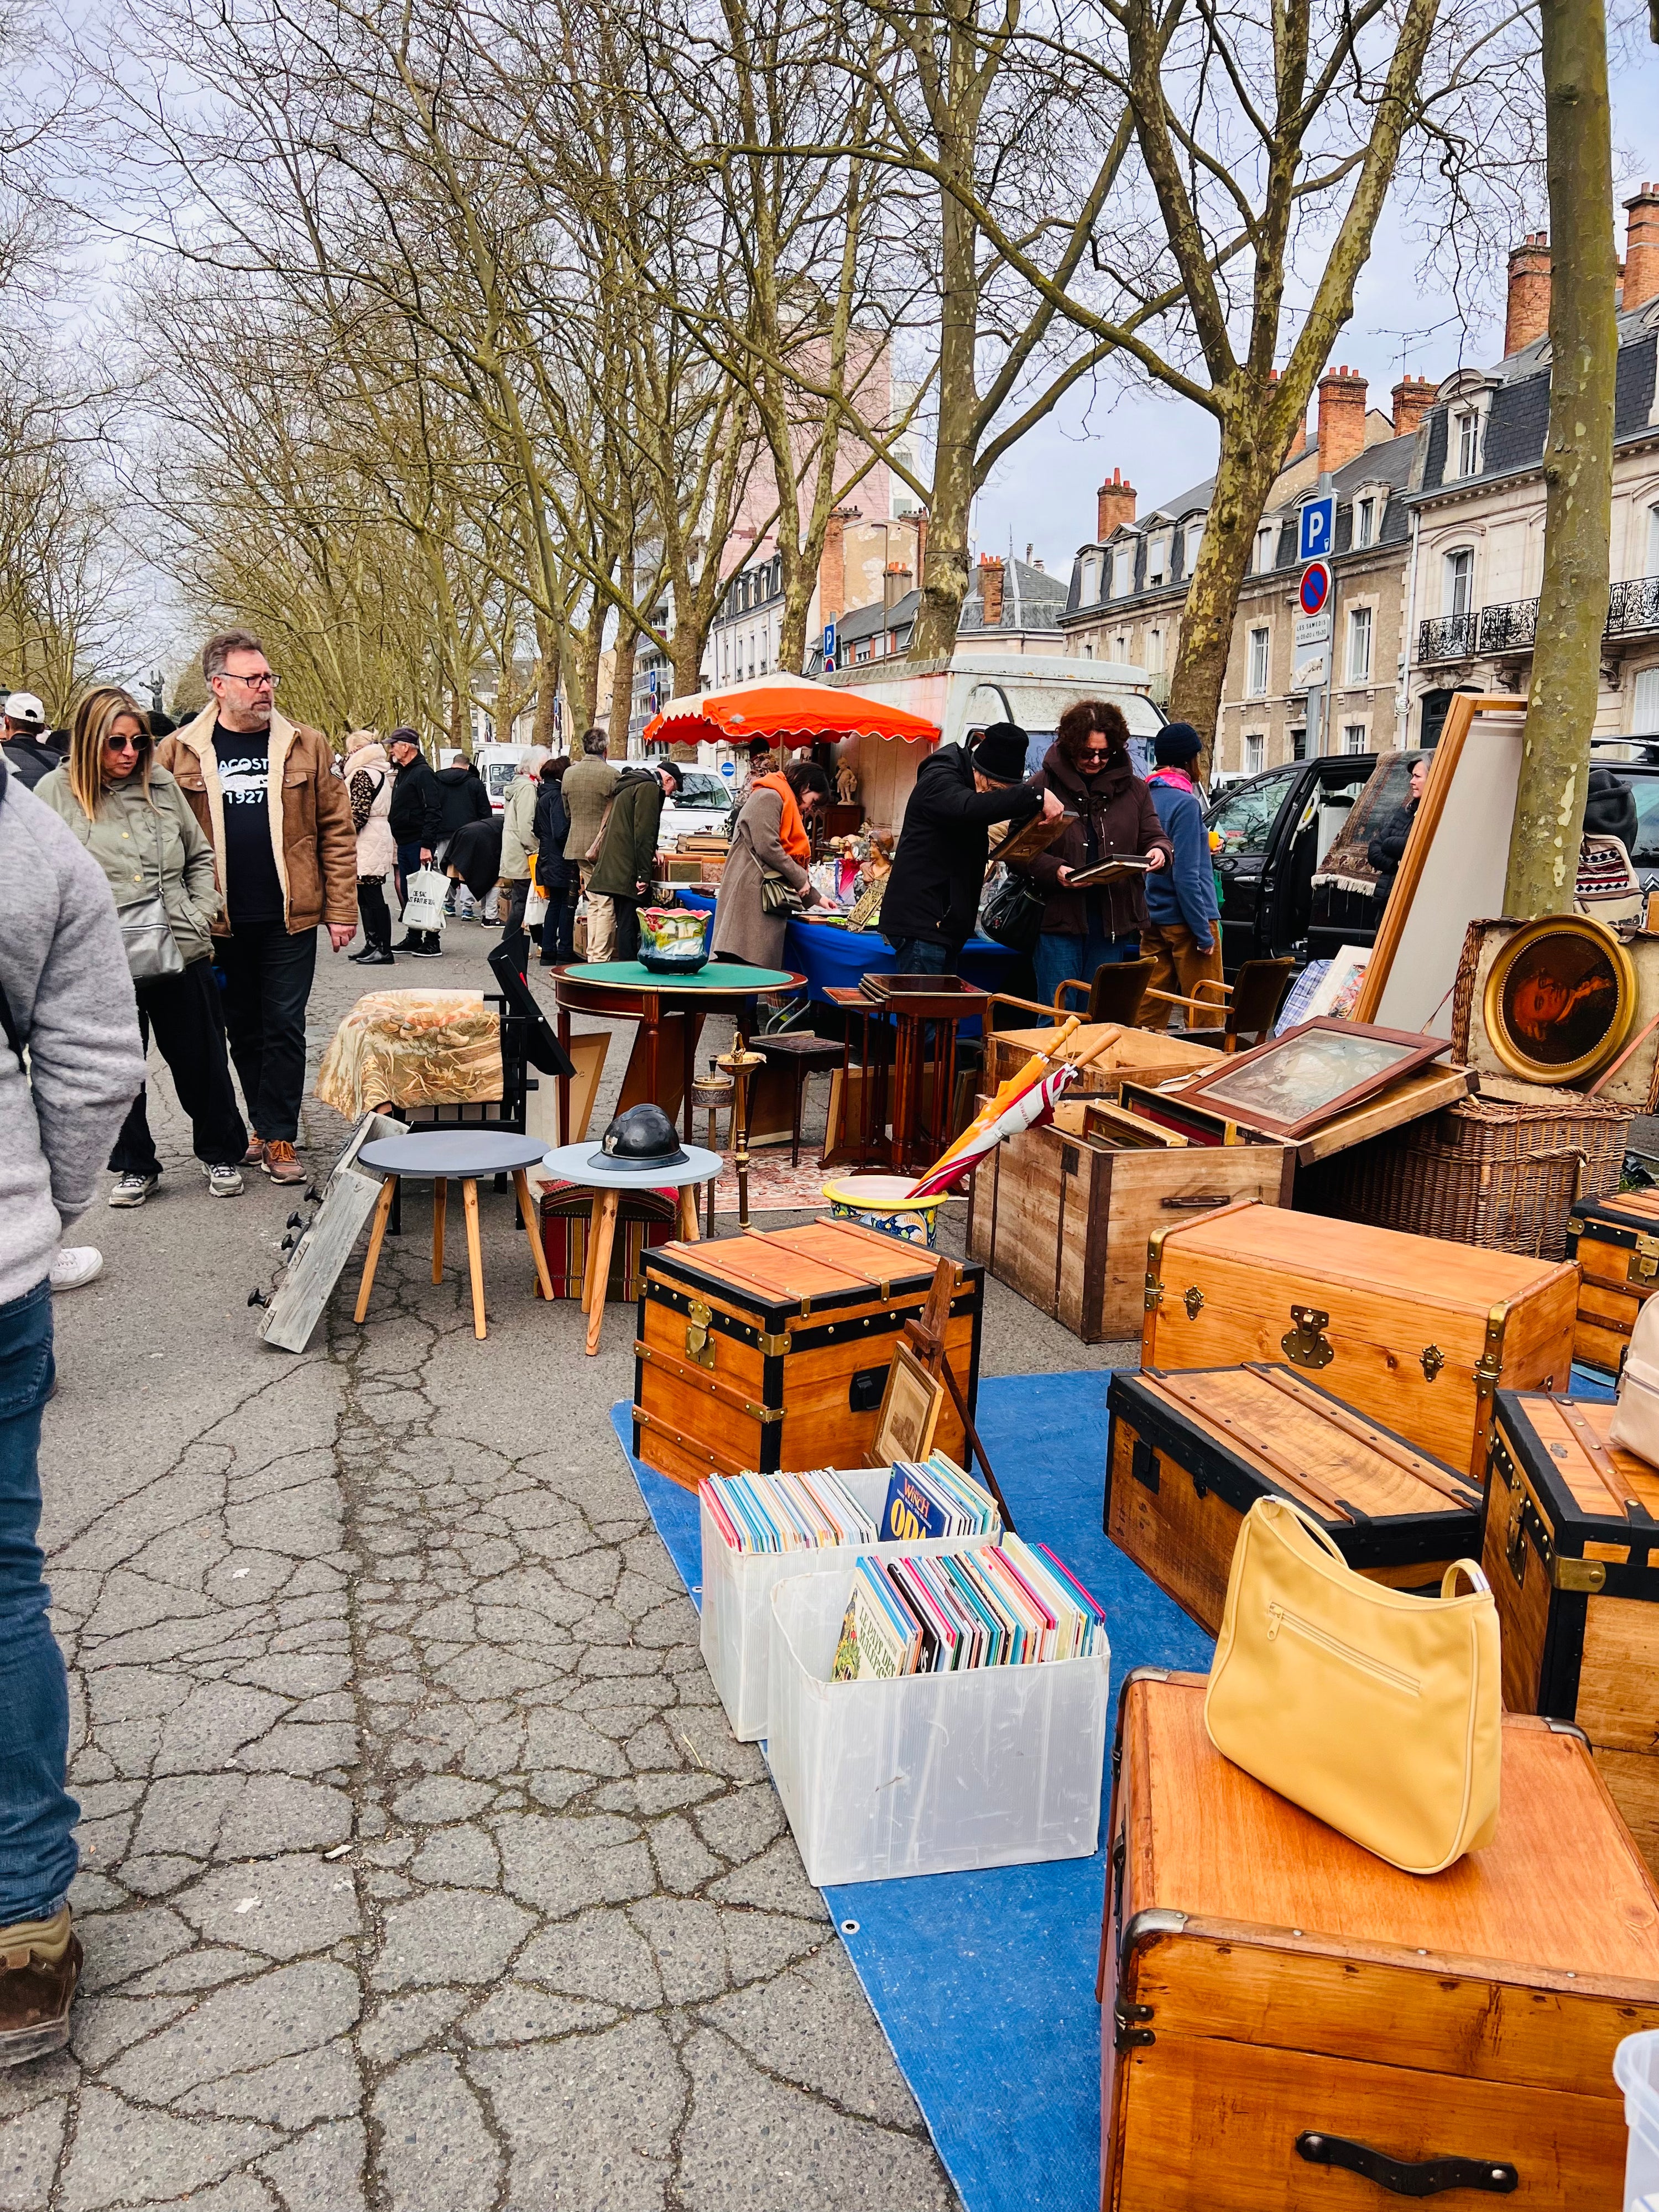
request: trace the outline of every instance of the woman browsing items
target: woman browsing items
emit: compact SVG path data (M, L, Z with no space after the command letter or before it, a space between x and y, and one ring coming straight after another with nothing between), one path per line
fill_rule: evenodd
M56 811L103 868L115 898L146 1048L152 1031L192 1126L192 1147L215 1196L239 1195L244 1187L239 1164L249 1141L231 1081L219 990L213 975L211 925L222 908L211 848L172 774L154 763L149 725L131 696L106 686L90 693L75 711L67 762L42 780L35 795ZM120 1129L108 1164L118 1179L108 1202L121 1208L142 1206L156 1188L162 1170L147 1121L145 1092L141 1086Z
M388 755L373 731L352 732L343 770L356 839L357 899L364 948L349 957L357 964L394 964L391 917L385 894L385 878L394 871L398 854L389 823L394 775Z
M817 902L806 868L811 850L810 822L830 798L830 783L823 769L804 761L754 781L733 824L729 856L720 884L711 942L713 957L773 969L782 968L788 905L775 890L770 908L765 898L769 880L798 894L803 907Z

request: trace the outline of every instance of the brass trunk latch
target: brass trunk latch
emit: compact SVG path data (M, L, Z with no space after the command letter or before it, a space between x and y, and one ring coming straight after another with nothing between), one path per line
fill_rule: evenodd
M1432 1383L1437 1378L1445 1364L1444 1356L1437 1346L1431 1343L1425 1347L1420 1355L1420 1363L1425 1380Z
M706 1303L693 1300L688 1305L688 1323L685 1334L685 1355L687 1359L711 1370L715 1365L715 1348L710 1332L712 1310Z
M1194 1285L1184 1291L1182 1302L1189 1320L1195 1320L1205 1302L1203 1291Z
M1627 1266L1627 1281L1651 1283L1659 1273L1659 1237L1638 1234Z
M1282 1350L1291 1363L1321 1370L1334 1358L1334 1349L1322 1333L1329 1322L1328 1312L1293 1304L1290 1310L1293 1326L1280 1339Z

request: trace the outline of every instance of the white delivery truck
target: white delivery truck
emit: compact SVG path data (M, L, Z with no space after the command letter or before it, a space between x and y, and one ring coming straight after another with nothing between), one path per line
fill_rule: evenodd
M1115 703L1126 716L1138 770L1144 775L1152 764L1151 741L1165 718L1151 696L1152 678L1144 668L1127 664L1054 654L958 650L951 658L915 662L898 659L860 664L822 679L830 685L858 691L921 716L940 728L942 743L957 743L972 732L1004 720L1028 732L1028 772L1040 769L1065 708L1078 701L1098 697ZM901 740L860 738L838 749L838 760L851 760L859 775L866 825L876 832L896 832L921 762L932 747Z

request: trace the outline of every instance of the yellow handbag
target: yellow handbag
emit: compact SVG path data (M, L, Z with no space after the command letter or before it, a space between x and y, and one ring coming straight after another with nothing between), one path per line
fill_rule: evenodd
M1218 1751L1260 1781L1399 1869L1422 1875L1437 1872L1492 1840L1498 1819L1500 1778L1500 1632L1491 1589L1477 1563L1464 1559L1447 1568L1438 1600L1382 1587L1352 1571L1326 1531L1291 1500L1259 1498L1246 1517L1236 1548L1205 1705L1206 1731ZM1453 1595L1460 1574L1474 1585L1469 1595Z

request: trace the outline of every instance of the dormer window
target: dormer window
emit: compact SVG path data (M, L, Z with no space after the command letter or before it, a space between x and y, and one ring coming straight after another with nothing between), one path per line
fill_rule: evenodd
M1133 542L1116 547L1112 553L1111 594L1114 599L1128 596L1133 589L1134 549Z
M1188 523L1184 532L1183 552L1183 574L1190 580L1196 568L1204 531L1204 523L1200 520Z
M1269 572L1274 565L1277 548L1278 527L1277 524L1265 524L1257 529L1255 536L1253 564L1255 573L1259 574Z
M1079 605L1097 605L1101 596L1101 562L1098 556L1090 556L1084 560L1081 566Z
M1452 434L1456 459L1456 475L1461 477L1472 477L1479 473L1480 465L1481 416L1473 406L1455 410L1452 419Z
M1377 503L1374 496L1364 496L1356 502L1354 511L1354 545L1358 548L1368 548L1376 542L1377 522L1376 510Z
M1168 581L1171 546L1171 533L1165 530L1149 538L1146 581L1148 589L1162 586Z

